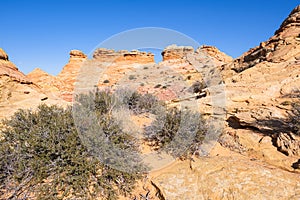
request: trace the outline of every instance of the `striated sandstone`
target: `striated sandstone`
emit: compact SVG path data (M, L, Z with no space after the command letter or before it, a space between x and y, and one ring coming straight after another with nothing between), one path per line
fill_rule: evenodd
M18 70L18 69L13 63L9 61L8 56L4 50L0 48L0 76L8 76L13 79L14 79L23 83L30 83L30 81L26 78L24 74Z
M291 13L288 17L282 24L279 29L275 33L275 35L271 37L268 41L262 43L258 46L249 50L240 57L234 60L235 61L226 67L234 72L239 73L260 63L266 64L266 63L280 63L287 62L296 61L300 54L300 49L296 47L298 47L300 43L300 9L298 5Z
M84 53L78 50L71 50L69 54L70 54L70 58L68 63L64 66L61 72L57 75L57 80L62 84L54 84L57 85L61 93L61 97L65 100L69 102L71 102L73 98L73 94L74 86L76 79L80 70L80 68L84 62L85 60L86 62L87 57Z
M8 56L5 51L1 48L0 49L0 60L8 61L8 59L9 61Z
M300 186L299 181L300 175L274 168L267 165L259 161L249 160L248 158L237 155L225 156L205 157L198 159L196 159L190 163L186 162L179 162L171 167L164 169L162 173L152 179L152 183L159 191L162 197L161 199L175 200L180 199L193 199L198 200L213 199L217 200L226 199L263 199L267 200L278 199L291 199L295 200L300 198Z
M300 27L300 5L297 6L297 7L293 9L293 10L290 14L284 21L281 25L280 28L274 33L277 34L282 35L286 37L287 36L286 34L288 33L288 36L299 36L298 34Z
M1 109L0 115L0 119L4 119L12 115L16 111L21 108L25 109L30 108L32 109L37 107L41 103L62 105L64 102L56 99L53 95L49 94L42 89L39 85L34 83L26 76L21 72L18 69L14 64L9 61L6 53L0 48L0 111Z
M275 146L283 153L292 157L299 157L299 150L300 138L294 135L289 124L289 114L293 108L291 105L300 100L295 95L299 93L300 77L300 64L297 59L300 52L300 41L297 39L300 33L298 25L299 20L297 17L300 13L298 5L283 23L278 31L267 41L252 49L230 63L223 66L223 76L225 80L227 101L227 120L229 128L233 129L239 135L243 133L247 130L260 133L271 137ZM290 161L285 167L291 167ZM277 161L271 163L277 165Z
M222 52L217 48L213 46L210 46L204 45L200 47L195 51L197 52L204 51L209 56L217 61L219 61L218 65L223 64L225 64L233 61L233 58L230 56L229 56L223 52Z
M49 93L57 97L60 97L60 91L59 89L62 84L62 83L58 78L47 73L39 68L35 68L33 71L26 75L27 78L31 81L39 86L45 93Z
M176 59L180 59L187 55L187 54L192 53L194 52L194 48L190 46L178 46L174 44L167 47L163 50L161 54L163 58L163 61L171 60Z
M143 52L136 50L129 51L125 50L115 51L111 49L99 48L94 51L93 56L94 59L104 62L124 62L127 64L137 63L139 64L154 63L154 54L150 53Z

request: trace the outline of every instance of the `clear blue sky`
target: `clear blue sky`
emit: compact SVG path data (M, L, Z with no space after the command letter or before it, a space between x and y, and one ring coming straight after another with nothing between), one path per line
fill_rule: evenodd
M98 44L109 37L120 32L135 28L146 27L161 27L176 30L189 36L201 44L213 45L233 57L237 57L250 48L269 38L298 3L298 0L253 0L249 1L239 0L198 0L186 0L182 1L170 0L133 0L129 1L121 0L32 0L0 0L1 9L0 16L1 21L0 46L9 54L10 58L25 74L37 67L41 68L51 74L57 74L68 61L70 49L79 49L88 53Z

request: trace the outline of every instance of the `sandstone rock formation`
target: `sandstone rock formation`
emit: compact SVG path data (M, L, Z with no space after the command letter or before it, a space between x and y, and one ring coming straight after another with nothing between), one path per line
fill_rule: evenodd
M150 53L143 52L136 50L129 51L125 50L116 51L111 49L99 48L95 50L93 54L93 58L103 62L126 62L126 64L137 63L139 64L154 63L154 54Z
M30 82L25 76L22 72L20 72L16 66L11 62L9 60L8 56L4 50L0 48L0 76L8 76L14 79L23 83L27 83L30 84Z
M300 31L300 10L298 5L291 13L288 17L282 24L279 29L275 33L275 35L265 42L263 42L258 46L250 50L237 59L230 65L228 67L235 72L241 72L258 64L262 64L265 65L269 63L272 64L288 62L293 62L298 63L300 52L299 48L296 47L299 45L300 39L299 33Z
M138 65L148 64L154 63L154 55L151 53L142 52L134 50L130 52L126 50L117 51L101 48L95 50L92 61L84 62L87 61L87 56L79 50L72 50L70 53L70 58L69 62L58 75L57 78L61 83L58 87L61 92L61 95L63 99L70 102L72 99L74 89L74 85L79 72L83 73L87 73L86 77L94 75L96 69L93 66L91 70L80 69L82 67L86 69L90 67L94 64L93 61L101 64L105 64L107 66L101 68L107 68L108 71L105 72L105 74L110 74L109 80L104 77L99 77L99 83L95 83L95 85L104 86L113 85L116 81L125 71L130 71L131 66Z
M233 58L229 56L215 47L213 46L209 46L205 45L200 47L195 51L199 52L204 51L209 56L215 60L217 66L221 66L221 65L229 63L233 61Z
M171 45L167 47L166 47L161 54L162 54L163 60L164 61L175 59L180 59L187 55L188 53L192 53L194 52L194 48L190 46L183 46Z
M248 158L237 155L230 156L220 156L196 159L190 163L185 162L176 164L166 169L158 176L153 178L152 183L158 190L161 196L160 199L167 199L171 200L184 199L196 199L198 200L213 199L219 200L224 199L293 199L295 200L300 198L300 189L299 180L300 176L286 171L275 168L272 168L256 160L249 160Z
M70 52L70 58L68 63L63 67L62 71L58 74L57 79L62 83L58 85L58 87L61 92L61 97L65 100L71 103L72 99L74 87L74 84L78 75L80 68L83 63L87 58L87 56L82 52L78 50L73 50L71 51Z
M9 61L8 56L4 51L5 50L0 49L0 111L1 109L0 115L0 119L3 119L11 115L20 108L34 108L41 103L48 103L46 104L56 103L60 104L64 102L59 103L55 98L46 92L43 91L41 87L34 83L27 77L21 72L18 69L14 64Z
M44 92L53 94L55 96L60 97L60 92L59 88L61 87L62 83L58 78L47 73L39 68L37 68L25 76L31 81L39 86Z
M288 154L292 152L297 155L299 142L299 138L293 138L295 145L288 145L291 150L287 150L283 146L284 141L277 141L283 139L285 134L289 134L290 129L288 121L286 120L292 107L291 106L298 98L293 98L293 94L299 92L300 80L300 63L297 59L300 54L300 29L298 25L300 13L298 5L284 22L274 36L267 41L262 43L257 47L250 50L224 67L223 73L226 85L228 121L231 127L235 126L235 129L250 129L262 132L265 134L273 136L279 149Z

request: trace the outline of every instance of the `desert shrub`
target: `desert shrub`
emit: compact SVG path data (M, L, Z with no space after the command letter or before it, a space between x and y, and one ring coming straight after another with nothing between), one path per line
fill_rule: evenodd
M140 95L135 108L134 109L135 113L139 113L138 114L147 112L150 113L154 114L157 113L157 109L160 107L164 106L164 102L161 101L157 99L157 97L151 94L143 94L145 95Z
M291 108L291 112L288 112L288 117L286 121L288 124L292 132L300 136L300 91L299 89L295 89L297 90L294 90L289 94L282 96L285 98L291 98L292 101L285 101L281 104L284 105L290 105L292 109Z
M193 85L189 88L189 92L197 93L201 93L203 89L205 89L207 87L205 83L204 82L196 81L196 82L192 84Z
M132 80L136 79L134 75L129 75L128 79L131 80Z
M115 92L118 94L116 94L118 98L124 106L126 106L135 114L139 114L147 112L151 113L155 113L157 109L157 107L164 106L163 102L157 99L157 97L151 94L141 94L136 91L135 91L128 89L122 89Z
M145 128L145 140L154 147L159 150L163 149L175 157L187 156L197 151L199 146L203 140L205 136L206 131L206 127L205 120L196 112L188 110L180 110L174 107L175 108L168 108L161 112L157 115L155 120L151 124L151 125Z
M0 191L5 198L18 199L62 199L66 198L77 199L94 199L98 197L106 199L116 199L118 194L128 195L132 188L136 180L141 175L121 172L104 165L95 158L83 144L76 130L72 116L72 109L69 107L65 109L54 106L40 105L36 111L28 110L20 110L13 115L12 118L3 122L5 126L1 131L3 138L0 142ZM123 135L116 123L106 119L102 121L112 125L103 125L116 143L125 143L130 140ZM109 112L108 105L110 105L106 99L109 95L104 98L96 99L98 112L102 114ZM85 95L80 98L86 98L87 102L91 100ZM102 105L98 102L109 104Z
M289 118L289 124L292 129L292 131L296 134L300 136L300 103L298 102L292 104L292 113L290 113Z

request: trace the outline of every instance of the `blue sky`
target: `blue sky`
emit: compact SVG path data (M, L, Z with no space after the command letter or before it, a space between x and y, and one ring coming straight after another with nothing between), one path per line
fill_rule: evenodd
M69 60L69 51L73 49L79 49L88 54L98 44L113 35L129 29L145 27L161 27L175 30L185 34L202 44L213 45L233 57L237 57L250 48L255 46L271 37L282 22L299 2L295 0L254 0L250 1L236 0L230 0L200 1L192 0L176 1L166 0L162 1L156 0L133 0L129 1L121 0L47 0L18 0L0 0L1 9L0 16L1 21L0 46L8 53L10 60L14 62L22 72L27 73L38 67L55 76Z

